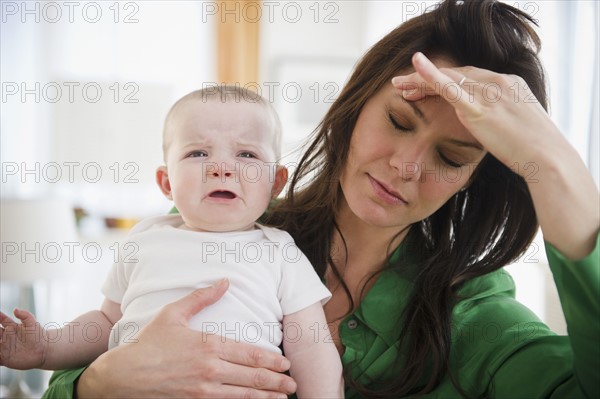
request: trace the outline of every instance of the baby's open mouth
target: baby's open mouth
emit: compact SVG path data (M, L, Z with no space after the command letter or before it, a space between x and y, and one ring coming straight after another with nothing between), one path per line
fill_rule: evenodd
M237 197L238 196L234 193L230 191L224 190L216 190L218 191L214 191L209 194L209 197L214 198L233 199Z

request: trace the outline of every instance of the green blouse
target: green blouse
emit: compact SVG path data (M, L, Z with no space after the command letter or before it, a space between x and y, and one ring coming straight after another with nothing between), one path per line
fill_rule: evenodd
M515 300L515 285L509 274L502 269L474 279L464 284L458 294L462 299L453 309L450 366L458 383L470 396L480 397L486 394L496 398L600 398L600 261L599 236L594 250L584 259L570 262L551 245L546 243L546 252L559 294L569 331L569 336L557 336L528 309ZM370 382L393 379L399 372L395 365L398 354L398 338L400 327L397 318L391 316L400 314L408 299L411 288L411 273L388 270L382 273L354 313L344 319L340 326L339 334L345 350L342 360L345 368L349 367L354 378L360 383L368 386ZM72 398L74 383L84 369L54 372L44 398ZM452 398L461 396L447 376L426 398ZM357 392L347 386L345 398L360 398ZM396 256L402 256L404 252L402 245Z

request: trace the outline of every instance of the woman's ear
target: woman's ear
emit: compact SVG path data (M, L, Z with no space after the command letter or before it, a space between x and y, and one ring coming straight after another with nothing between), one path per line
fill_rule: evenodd
M163 165L158 167L156 173L156 182L162 192L168 200L173 200L171 192L171 188L169 180L167 167Z
M274 183L272 189L272 198L276 197L280 194L287 182L288 178L288 171L286 167L281 165L277 165L276 168Z

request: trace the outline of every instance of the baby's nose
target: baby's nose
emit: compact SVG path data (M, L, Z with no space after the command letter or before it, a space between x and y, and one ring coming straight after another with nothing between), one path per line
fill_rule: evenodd
M231 165L225 162L218 163L214 162L212 163L208 163L204 165L206 175L208 176L225 178L234 176L236 173L236 169L235 165Z

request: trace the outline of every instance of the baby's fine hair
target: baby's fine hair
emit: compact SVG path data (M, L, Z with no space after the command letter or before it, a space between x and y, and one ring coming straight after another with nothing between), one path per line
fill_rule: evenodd
M209 101L219 101L223 103L237 103L243 101L249 103L255 103L263 108L270 116L271 127L273 131L273 147L278 162L281 157L282 126L278 115L272 104L262 96L254 91L242 87L238 84L234 85L223 84L219 85L214 85L190 92L178 100L171 108L166 116L163 131L163 153L166 163L166 156L169 143L167 135L167 129L173 114L181 105L191 100L199 100L205 103Z

